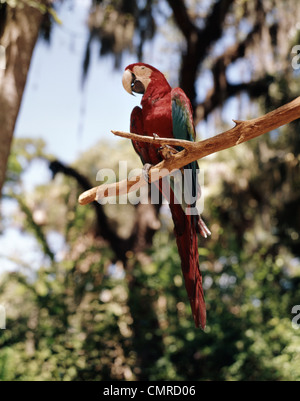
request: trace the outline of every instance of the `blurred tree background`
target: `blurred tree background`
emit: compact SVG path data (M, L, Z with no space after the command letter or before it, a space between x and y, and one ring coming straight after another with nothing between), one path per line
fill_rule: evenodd
M299 172L300 124L299 120L264 136L201 161L199 166L205 170L205 202L204 217L212 232L211 239L199 242L200 264L203 276L208 313L206 332L195 329L181 274L180 264L167 206L94 204L83 207L77 204L78 194L95 185L96 172L104 166L118 172L118 160L127 160L130 168L140 167L140 162L127 140L112 144L102 141L69 166L46 152L45 143L39 139L17 139L9 147L22 93L20 86L13 101L3 89L0 96L1 147L10 153L2 195L3 200L12 198L19 206L13 220L21 230L34 238L44 256L38 270L26 264L20 255L15 256L16 271L1 274L0 304L5 305L7 314L6 330L0 330L0 380L300 380L300 332L292 323L292 307L300 304L300 177ZM88 81L94 42L98 43L100 57L113 57L115 66L122 73L122 57L127 52L134 54L137 60L155 64L151 58L145 58L145 46L163 36L166 47L161 49L166 58L163 69L172 85L180 85L192 100L199 139L204 136L203 128L208 126L211 134L223 131L232 125L231 120L251 118L272 110L299 95L300 71L292 67L292 49L300 40L300 9L298 0L215 0L126 0L92 0L88 25L90 33L82 66L82 82ZM1 75L2 89L11 83L11 70L17 77L23 74L21 86L25 84L32 49L37 39L35 31L45 40L51 40L51 32L58 19L60 2L6 0L0 2L0 39L6 36L17 17L25 19L34 10L35 21L29 22L32 35L24 36L32 45L22 49L27 53L27 70L14 68L17 61L9 56L6 73ZM26 191L22 185L23 173L38 159L48 160L53 181ZM49 240L54 234L65 244L63 253L56 253ZM2 212L1 232L5 235L8 223ZM15 41L11 46L23 45Z

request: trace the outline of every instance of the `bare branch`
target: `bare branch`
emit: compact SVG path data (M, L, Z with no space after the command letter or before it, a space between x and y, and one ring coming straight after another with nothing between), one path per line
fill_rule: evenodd
M199 142L192 142L190 147L174 155L170 158L159 163L151 168L149 172L149 178L151 183L194 161L209 155L232 147L259 136L297 119L300 118L300 97L298 97L291 102L263 116L246 121L234 121L236 125L231 129L213 137ZM141 173L130 180L124 180L117 183L106 185L101 185L83 193L79 198L79 203L83 205L95 200L99 200L112 194L119 195L138 189L147 184ZM144 142L151 142L157 143L157 139L150 137L146 137L128 133L126 137Z
M242 91L246 91L252 97L256 97L267 90L268 86L272 83L272 77L267 75L259 80L246 83L242 83L235 85L230 84L227 79L226 71L228 66L236 60L245 56L245 50L254 43L262 28L264 22L264 18L258 18L256 23L253 28L244 39L244 40L227 48L222 55L218 56L211 67L211 71L213 75L214 86L207 94L207 95L203 102L194 106L195 122L196 125L202 120L206 118L213 110L222 105L224 101Z
M173 12L173 16L179 28L184 36L185 36L186 40L189 40L191 34L196 33L197 36L198 34L198 30L197 28L192 21L188 13L187 9L183 0L179 0L175 2L170 0L168 0L169 5L171 8Z
M186 149L189 149L193 147L193 142L185 140L178 140L174 138L164 138L153 135L152 137L150 136L143 136L136 134L132 133L128 133L120 131L116 131L112 130L111 132L115 135L133 140L138 141L151 143L157 145L165 145L176 146L180 146Z
M223 24L229 9L233 2L233 0L219 0L215 2L210 12L205 19L205 24L204 28L200 29L194 24L191 17L189 15L184 0L180 0L174 1L168 0L168 3L172 10L174 18L178 26L186 40L186 49L182 55L182 59L180 77L180 86L185 92L191 101L191 102L195 110L195 104L196 94L195 85L196 77L200 62L206 57L209 47L221 37L223 29Z
M263 93L267 91L269 86L273 81L273 77L267 75L263 78L256 81L252 81L248 83L232 84L228 83L226 76L225 71L224 72L222 84L222 88L220 88L220 85L216 85L207 95L203 102L196 105L194 121L196 125L201 121L207 118L210 113L218 107L222 106L223 102L231 97L236 95L244 91L248 94L250 98L256 98Z
M96 201L93 205L96 215L96 235L99 235L108 242L118 258L123 261L127 260L125 254L126 252L126 245L123 239L117 235L117 234L111 226L102 206L98 203ZM71 167L65 165L58 160L50 161L49 167L53 174L53 178L57 173L61 173L67 176L74 178L79 185L86 191L85 193L89 192L88 188L92 187L88 178L81 174L75 169ZM94 197L87 203L91 203L96 199Z

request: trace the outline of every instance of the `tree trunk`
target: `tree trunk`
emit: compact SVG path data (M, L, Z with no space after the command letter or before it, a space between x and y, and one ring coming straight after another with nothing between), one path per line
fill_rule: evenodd
M23 8L16 7L11 8L5 4L5 10L0 10L5 13L4 22L1 17L0 44L5 48L6 56L6 69L0 69L0 195L5 180L6 170L14 129L20 106L33 51L35 45L38 37L40 27L43 19L43 15L40 11L25 4Z

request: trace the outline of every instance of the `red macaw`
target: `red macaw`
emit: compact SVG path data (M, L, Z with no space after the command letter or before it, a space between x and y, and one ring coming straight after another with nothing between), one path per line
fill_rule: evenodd
M136 106L131 113L130 132L150 136L155 134L161 137L189 140L195 140L195 131L191 104L184 91L179 88L172 89L163 74L155 68L147 64L141 63L135 63L126 67L122 80L125 90L131 94L136 93L143 94L141 102L142 108ZM187 292L189 298L196 327L204 329L206 322L206 310L202 285L202 278L199 266L198 243L197 232L206 238L211 233L199 215L189 215L185 213L183 205L175 201L172 192L168 200L174 224L174 230ZM132 141L135 149L144 164L150 164L154 165L160 162L163 158L160 146L148 143ZM193 162L184 169L192 169L192 191L194 195L201 188L197 184L197 162Z

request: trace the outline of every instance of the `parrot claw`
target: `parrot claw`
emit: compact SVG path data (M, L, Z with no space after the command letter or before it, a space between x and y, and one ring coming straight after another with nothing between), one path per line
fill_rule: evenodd
M149 172L151 168L154 165L147 163L146 162L143 166L142 173L144 178L146 182L151 183L149 177Z
M162 145L158 150L158 151L163 158L163 159L167 160L172 158L178 151L174 148L168 145Z

